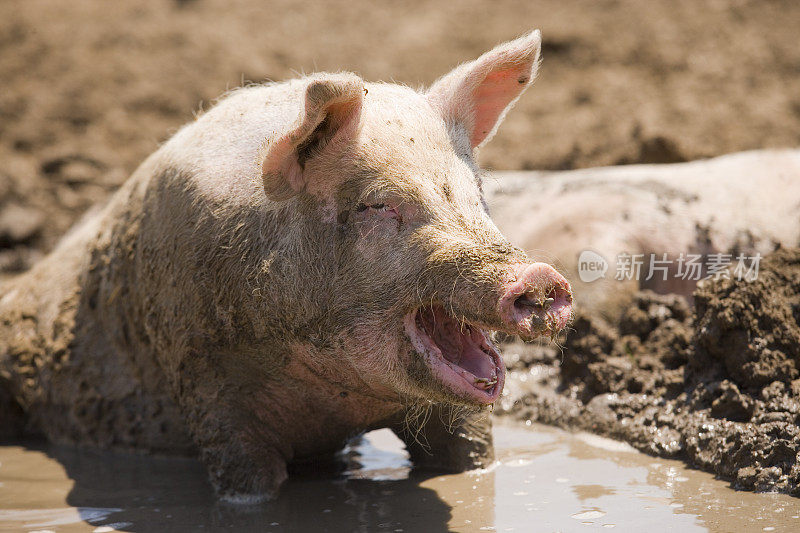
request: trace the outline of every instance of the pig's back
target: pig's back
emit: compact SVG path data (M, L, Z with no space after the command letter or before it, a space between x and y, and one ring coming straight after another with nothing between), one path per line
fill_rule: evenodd
M296 82L286 82L238 89L226 96L215 106L192 123L186 125L161 148L159 158L162 167L169 166L188 173L192 178L192 186L211 201L252 203L266 201L261 178L261 163L265 147L277 134L285 130L294 123L301 112L303 86Z

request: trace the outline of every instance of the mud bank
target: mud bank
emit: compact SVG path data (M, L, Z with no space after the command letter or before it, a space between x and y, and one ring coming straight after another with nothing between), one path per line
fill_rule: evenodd
M732 482L733 487L761 492L778 491L800 496L800 339L800 249L781 249L762 261L758 279L752 282L723 279L702 282L695 293L694 310L680 297L643 292L613 324L594 316L578 316L561 350L550 346L507 344L505 352L512 374L500 412L513 416L572 429L583 429L631 443L636 449L659 456L678 458Z

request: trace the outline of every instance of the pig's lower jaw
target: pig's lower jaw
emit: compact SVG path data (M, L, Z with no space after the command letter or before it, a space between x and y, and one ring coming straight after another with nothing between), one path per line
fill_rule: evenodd
M505 368L498 351L488 339L484 331L477 327L460 321L446 312L441 305L422 307L406 315L404 321L405 331L412 345L425 362L434 378L452 394L467 402L481 405L490 404L497 400L503 389L505 374Z

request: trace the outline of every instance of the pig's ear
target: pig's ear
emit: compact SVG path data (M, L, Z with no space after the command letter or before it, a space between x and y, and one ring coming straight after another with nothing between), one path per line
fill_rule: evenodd
M427 92L428 101L442 113L446 121L458 123L464 127L469 135L472 148L480 146L492 137L505 114L534 79L538 68L541 45L541 36L539 30L535 30L527 35L494 48L474 61L463 64L435 82Z
M303 108L296 122L285 131L280 133L268 144L262 164L262 177L266 196L275 201L285 200L306 189L310 182L305 163L327 151L339 148L354 136L359 124L364 94L364 81L354 73L321 74L311 79L305 87Z

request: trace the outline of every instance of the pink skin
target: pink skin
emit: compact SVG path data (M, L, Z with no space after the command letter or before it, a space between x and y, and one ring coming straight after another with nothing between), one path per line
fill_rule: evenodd
M458 360L451 361L453 354L442 348L418 323L419 309L407 315L404 320L405 331L415 350L421 355L434 377L458 396L478 404L490 404L498 399L503 389L505 376L505 368L498 350L488 338L487 332L481 329L467 326L471 330L460 335L463 349L458 355Z
M543 263L516 265L515 280L506 289L498 304L498 309L502 319L509 327L509 332L517 334L526 339L532 339L543 334L555 334L566 326L572 315L572 295L569 282L550 265ZM524 304L532 302L538 302L547 298L554 299L547 310Z
M457 323L441 306L417 309L405 316L404 323L405 331L414 348L423 358L434 377L456 395L477 404L490 404L498 399L503 389L505 370L500 354L488 337L488 332L478 325ZM505 282L497 305L502 324L497 329L529 339L546 334L554 335L566 326L572 316L572 299L570 286L566 279L549 265L542 263L513 265L510 281ZM546 298L553 299L548 308L531 305Z

